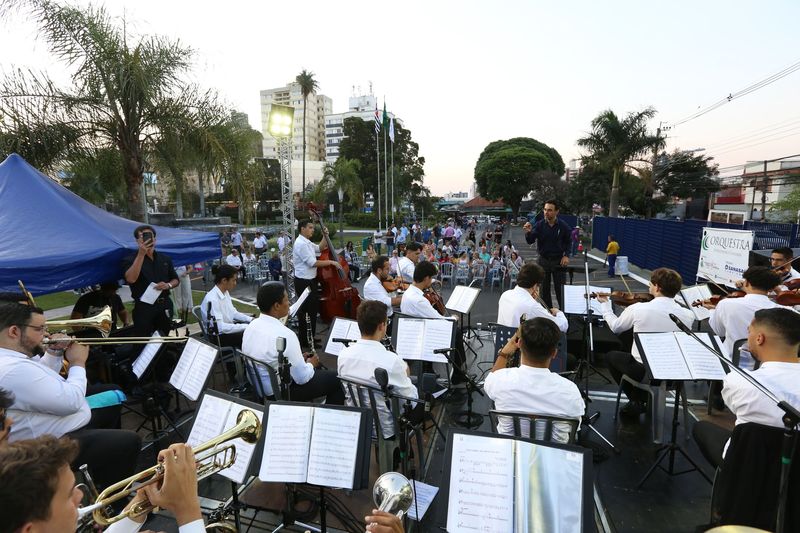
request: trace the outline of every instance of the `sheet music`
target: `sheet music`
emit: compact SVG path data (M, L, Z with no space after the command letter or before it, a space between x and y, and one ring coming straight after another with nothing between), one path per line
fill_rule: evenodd
M162 290L156 288L156 283L151 282L145 291L140 298L140 301L152 305L158 299L162 292Z
M564 308L563 312L567 314L586 315L586 299L585 297L586 289L584 285L563 285L564 293ZM590 306L593 314L599 317L602 316L600 304L596 299L590 299ZM610 294L611 290L607 287L591 286L589 288L590 292Z
M146 344L132 365L132 369L135 375L140 379L152 361L162 345L160 342L151 342ZM160 337L159 331L154 331L150 337Z
M211 395L207 395L197 410L191 432L187 440L187 444L194 447L207 441L219 435L223 432L223 428L232 404L230 401Z
M395 342L397 352L400 357L404 359L422 359L424 331L426 321L422 319L398 317L397 338Z
M361 420L361 412L336 409L316 408L314 414L311 442L308 464L308 475L307 482L322 486L352 489L354 484L356 462L359 445L359 439ZM370 449L365 453L371 453Z
M414 493L414 499L408 511L408 515L410 519L418 521L417 511L418 509L420 517L424 517L429 507L439 490L439 488L419 481L412 481L412 485Z
M683 299L683 303L691 310L698 321L706 319L710 317L710 311L702 306L694 307L693 308L692 303L698 300L705 300L711 297L711 292L707 284L703 284L685 288L680 290L680 294Z
M446 309L465 314L469 313L472 306L480 293L480 289L459 285L454 288L450 297L445 305Z
M247 443L240 437L229 442L235 446L236 452L235 462L228 468L220 471L219 474L237 483L241 484L245 482L249 470L251 459L257 443ZM244 410L248 409L255 413L260 421L263 423L263 410L240 406L234 402L230 402L230 408L222 432L226 431L232 428L236 425L239 413Z
M293 317L297 311L303 304L310 293L310 288L307 287L301 294L297 299L295 303L290 306L288 317L289 318Z
M433 353L434 350L444 348L451 348L453 335L454 322L450 320L438 319L424 320L426 321L423 339L422 359L428 361L446 363L447 359L442 355Z
M447 531L494 533L508 533L514 531L514 459L515 441L508 439L499 439L461 434L453 434L453 438L447 525Z
M653 378L659 379L692 380L692 375L682 354L680 346L673 332L647 333L637 334Z
M209 373L214 363L218 350L195 339L190 338L187 342L180 358L170 379L170 383L192 401L197 401L204 387Z
M305 482L307 478L309 449L311 441L311 430L314 413L314 407L270 404L265 439L259 477L263 481L298 482Z
M687 334L681 332L679 333L674 333L684 355L685 360L689 368L694 379L723 380L726 375L721 363L718 358L696 340ZM713 347L713 343L708 333L698 333L697 335L706 343Z
M352 340L359 340L361 336L357 321L336 317L330 331L326 345L325 352L331 355L338 356L341 351L345 346L341 343L332 341L336 338L342 338Z

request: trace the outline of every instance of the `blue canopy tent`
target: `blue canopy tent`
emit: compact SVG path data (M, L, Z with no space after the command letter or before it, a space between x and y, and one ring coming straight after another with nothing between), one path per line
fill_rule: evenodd
M35 295L73 289L123 277L122 259L138 249L132 232L140 223L116 216L84 200L34 168L17 154L11 154L0 165L0 227L6 229L0 232L0 291L18 291L18 280L22 280L28 290ZM219 236L213 233L154 226L157 234L157 250L170 256L176 266L207 260L220 256Z

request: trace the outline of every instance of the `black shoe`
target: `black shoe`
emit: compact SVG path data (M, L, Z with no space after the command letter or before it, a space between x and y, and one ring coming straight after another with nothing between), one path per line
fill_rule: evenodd
M628 417L637 417L647 411L646 406L643 402L637 401L630 401L624 406L620 410L620 415Z

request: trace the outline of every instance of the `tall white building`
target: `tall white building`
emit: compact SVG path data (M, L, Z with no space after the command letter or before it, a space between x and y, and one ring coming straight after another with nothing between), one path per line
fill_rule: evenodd
M377 98L373 95L362 95L349 97L349 110L343 113L333 114L328 114L325 118L325 160L330 163L335 162L339 155L339 145L344 137L343 124L345 119L350 118L359 118L365 121L374 121L377 102ZM387 114L390 118L395 118L396 126L401 125L403 123L387 110ZM382 107L378 110L381 120L383 112Z
M303 98L299 84L291 81L287 86L260 91L262 132L263 136L263 156L267 158L277 158L275 139L268 132L268 119L272 104L288 105L294 107L293 144L292 160L301 162L303 158ZM308 96L306 115L306 161L325 161L325 117L332 112L332 99L324 95L313 93Z

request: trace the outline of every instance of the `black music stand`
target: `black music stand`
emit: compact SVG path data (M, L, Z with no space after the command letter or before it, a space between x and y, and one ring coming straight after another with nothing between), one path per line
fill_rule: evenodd
M477 392L482 396L486 395L481 389L480 385L476 382L474 377L465 370L460 368L451 357L450 352L454 352L456 348L444 348L435 350L433 352L443 355L453 367L454 371L461 373L465 380L466 386L467 409L456 412L453 418L456 424L467 428L478 427L482 424L484 416L478 413L473 412L473 392Z

